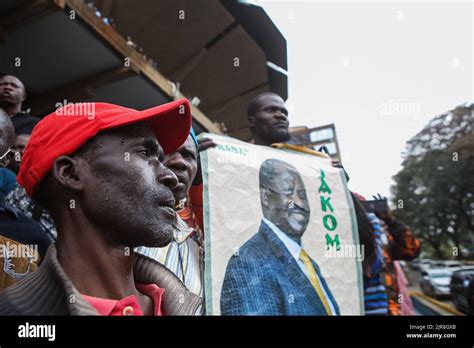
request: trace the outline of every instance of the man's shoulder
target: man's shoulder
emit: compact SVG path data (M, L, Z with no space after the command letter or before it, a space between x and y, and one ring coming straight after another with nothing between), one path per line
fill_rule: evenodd
M21 299L30 289L26 288L21 280L20 281L10 285L4 289L0 293L0 316L27 315L34 315L37 313L29 313L29 307L24 307L24 303ZM31 291L30 298L34 298L36 291ZM29 273L25 278L31 277L33 273Z
M34 272L30 272L18 281L0 292L0 316L9 315L67 315L66 296L61 289L61 285L51 283L51 278L47 276L48 271L43 267L39 266Z
M250 256L260 252L263 248L262 247L266 242L265 243L265 238L262 236L261 231L259 231L253 235L238 249L238 253L239 255Z
M12 119L17 118L27 118L41 120L39 117L31 115L29 112L25 111L22 111L12 116Z
M37 123L38 123L42 120L39 117L33 116L26 112L21 112L11 117L11 120L15 128L15 131L17 135L22 134L30 134Z
M232 256L229 263L233 267L240 265L250 264L254 266L263 267L267 265L269 260L272 256L272 252L267 240L260 230L259 230L238 249L236 251Z
M15 115L11 117L12 122L29 122L37 122L41 121L41 118L32 115L27 112L20 112Z
M0 316L22 315L24 314L16 307L12 304L8 297L8 293L4 289L0 294Z

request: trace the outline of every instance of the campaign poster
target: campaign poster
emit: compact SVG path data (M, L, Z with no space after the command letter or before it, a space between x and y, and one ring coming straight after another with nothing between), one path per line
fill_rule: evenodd
M317 153L307 153L290 149L259 146L223 136L202 134L213 139L217 146L201 153L203 178L205 245L205 292L206 314L214 315L364 315L363 288L361 264L364 251L359 241L353 204L343 171L332 166L330 157Z

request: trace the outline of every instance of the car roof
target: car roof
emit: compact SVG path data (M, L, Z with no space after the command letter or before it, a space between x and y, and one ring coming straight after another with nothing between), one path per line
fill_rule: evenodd
M445 273L449 274L452 272L449 269L445 268L433 268L426 271L429 273L433 273L431 274L440 273Z

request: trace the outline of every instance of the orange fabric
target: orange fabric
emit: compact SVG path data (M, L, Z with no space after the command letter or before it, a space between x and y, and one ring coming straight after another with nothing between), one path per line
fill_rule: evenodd
M192 186L189 192L189 196L190 206L194 212L195 218L202 232L203 230L204 232L203 221L203 184L196 186Z
M192 229L192 233L189 233L188 237L192 237L198 244L199 246L203 246L204 235L203 234L202 230L199 225L196 215L193 209L193 207L189 206L185 206L182 210L178 211L179 216L181 217L186 224L186 225Z
M420 252L421 244L420 242L407 227L400 223L394 221L390 226L384 223L382 225L384 229L388 242L383 248L384 265L382 270L384 283L389 299L389 315L402 315L402 307L399 301L400 290L394 260L405 260L410 261L417 257Z

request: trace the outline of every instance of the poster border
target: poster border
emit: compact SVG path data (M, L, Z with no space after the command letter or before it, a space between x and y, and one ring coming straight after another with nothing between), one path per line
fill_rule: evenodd
M209 189L208 154L208 150L200 153L202 175L203 195L203 206L204 232L205 238L204 242L205 246L204 267L204 291L205 315L214 315L213 308L212 278L211 261L211 228L209 210ZM353 242L360 245L359 235L357 229L357 221L355 215L355 208L349 190L348 184L343 169L339 170L339 174L345 188L345 192L346 200L350 209L350 214L352 229ZM355 256L354 260L357 271L357 280L359 287L359 296L360 314L361 316L365 315L364 296L362 276L362 266L360 262L358 262ZM303 153L295 151L287 151L294 153L313 157L315 156ZM207 133L203 133L200 137L205 137L211 135ZM287 149L279 149L284 151Z
M351 211L350 213L351 219L353 239L355 243L357 243L360 247L360 240L358 231L357 226L357 220L355 216L355 207L351 196L349 192L350 191L348 185L346 177L343 169L340 169L339 172L344 185L347 189L345 191L346 199ZM362 269L362 263L357 261L357 257L353 257L355 262L357 271L357 280L359 287L359 295L360 313L361 317L365 315L365 309L363 280ZM365 254L365 248L364 251Z
M204 260L204 293L205 315L213 315L213 307L212 298L213 300L212 285L211 258L211 228L209 212L209 187L208 182L209 178L208 167L208 150L200 153L201 163L203 194L203 207L204 243L205 247Z

